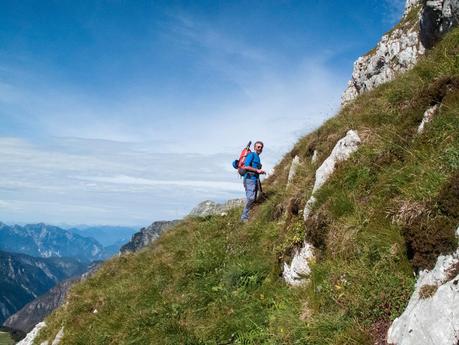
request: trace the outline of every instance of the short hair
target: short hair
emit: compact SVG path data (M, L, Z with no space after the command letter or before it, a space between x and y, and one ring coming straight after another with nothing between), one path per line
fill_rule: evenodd
M264 147L264 143L261 141L256 141L254 144L254 148L257 144L261 144L262 146L263 147Z

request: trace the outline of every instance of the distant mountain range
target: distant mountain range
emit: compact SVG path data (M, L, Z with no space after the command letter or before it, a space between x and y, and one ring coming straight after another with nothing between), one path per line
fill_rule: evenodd
M67 230L75 234L85 237L90 237L96 240L105 247L111 247L118 246L117 252L120 246L128 242L133 234L137 232L139 228L137 227L111 226L104 225L100 226L91 226L81 225L67 228Z
M88 264L69 258L60 258L56 257L46 258L38 258L23 254L11 253L0 251L0 325L9 316L29 302L46 292L60 281L83 274L88 268Z
M65 230L55 226L48 225L41 223L22 226L17 225L9 226L0 222L0 250L9 252L20 253L36 257L46 258L53 257L71 257L83 262L87 262L104 259L108 256L105 254L103 246L93 238L83 237L71 231Z

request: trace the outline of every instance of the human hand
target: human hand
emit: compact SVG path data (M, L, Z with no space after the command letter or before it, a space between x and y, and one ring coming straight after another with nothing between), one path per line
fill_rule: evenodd
M264 170L260 169L258 169L257 172L259 174L266 174L266 172Z

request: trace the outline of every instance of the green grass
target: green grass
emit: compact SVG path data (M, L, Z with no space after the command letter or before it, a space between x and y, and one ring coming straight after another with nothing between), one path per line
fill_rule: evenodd
M455 222L459 221L457 189L451 187L457 185L459 161L459 90L450 79L459 75L459 30L454 30L412 70L395 80L361 96L317 130L301 139L283 159L265 185L267 199L257 206L249 224L241 225L238 220L241 209L235 209L225 217L189 218L161 237L154 245L140 252L111 259L92 277L74 287L65 306L56 311L47 320L48 327L42 332L39 341L52 339L63 325L65 329L64 344L371 344L382 335L376 331L381 324L386 326L403 311L413 289L413 269L429 267L439 252L446 252L451 248ZM304 225L301 211L310 195L316 168L329 154L336 142L351 128L358 131L364 142L348 161L340 163L332 176L316 195L317 201L310 220ZM290 257L294 248L300 245L305 236L319 248L308 285L291 289L281 280L282 263ZM440 112L421 136L415 133L426 108L439 97L439 90L444 90ZM288 167L295 154L303 161L291 186L286 190ZM319 162L313 165L310 160L314 148L319 151ZM423 213L411 219L408 212L422 207ZM430 234L425 224L432 224L442 229Z
M15 341L10 337L9 333L5 332L0 332L0 345L10 345L15 344Z

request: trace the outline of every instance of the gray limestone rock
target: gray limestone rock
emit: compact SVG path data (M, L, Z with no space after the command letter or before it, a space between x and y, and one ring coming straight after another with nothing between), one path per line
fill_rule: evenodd
M420 25L420 39L423 45L427 48L432 48L444 34L459 24L459 0L437 0L435 1L427 1L422 13Z
M359 95L395 78L399 74L411 69L417 62L420 56L424 54L426 48L431 48L447 32L459 24L459 0L440 0L432 1L406 0L405 15L399 27L382 36L381 40L373 50L364 56L358 58L354 64L354 68L351 79L348 83L347 87L342 96L342 105L347 104ZM417 20L408 20L408 14L419 5Z
M438 258L435 266L431 271L425 270L420 273L416 283L414 291L405 310L401 316L395 319L388 331L388 343L395 345L457 345L459 341L459 276L458 272L459 264L459 249L451 255L442 255ZM455 233L459 232L459 227Z
M157 239L164 232L168 230L174 226L179 223L179 220L175 220L171 221L159 221L153 222L150 226L143 228L138 232L134 234L129 242L121 247L120 252L123 253L131 252L135 252L147 246Z
M430 107L424 112L422 121L419 126L417 130L418 135L419 134L423 132L425 128L425 125L430 122L436 113L439 107L439 105L437 104L435 105Z
M316 201L314 194L329 178L334 171L337 163L348 159L352 153L356 151L361 142L357 132L353 130L349 130L345 136L337 142L331 153L317 170L315 177L315 182L311 196L306 203L303 213L304 220L306 221L310 215L313 206ZM314 258L313 246L309 243L305 241L300 249L295 250L291 264L284 263L283 274L284 280L290 285L299 285L306 281L307 276L310 272L309 264Z
M300 249L296 249L291 263L290 265L284 262L283 275L284 280L290 285L295 286L301 285L305 280L311 271L310 267L310 263L314 261L314 247L310 244L305 241Z
M189 216L194 216L203 217L211 215L224 215L231 209L235 207L243 206L245 201L244 199L232 199L220 204L209 200L202 202L195 207L190 213Z

